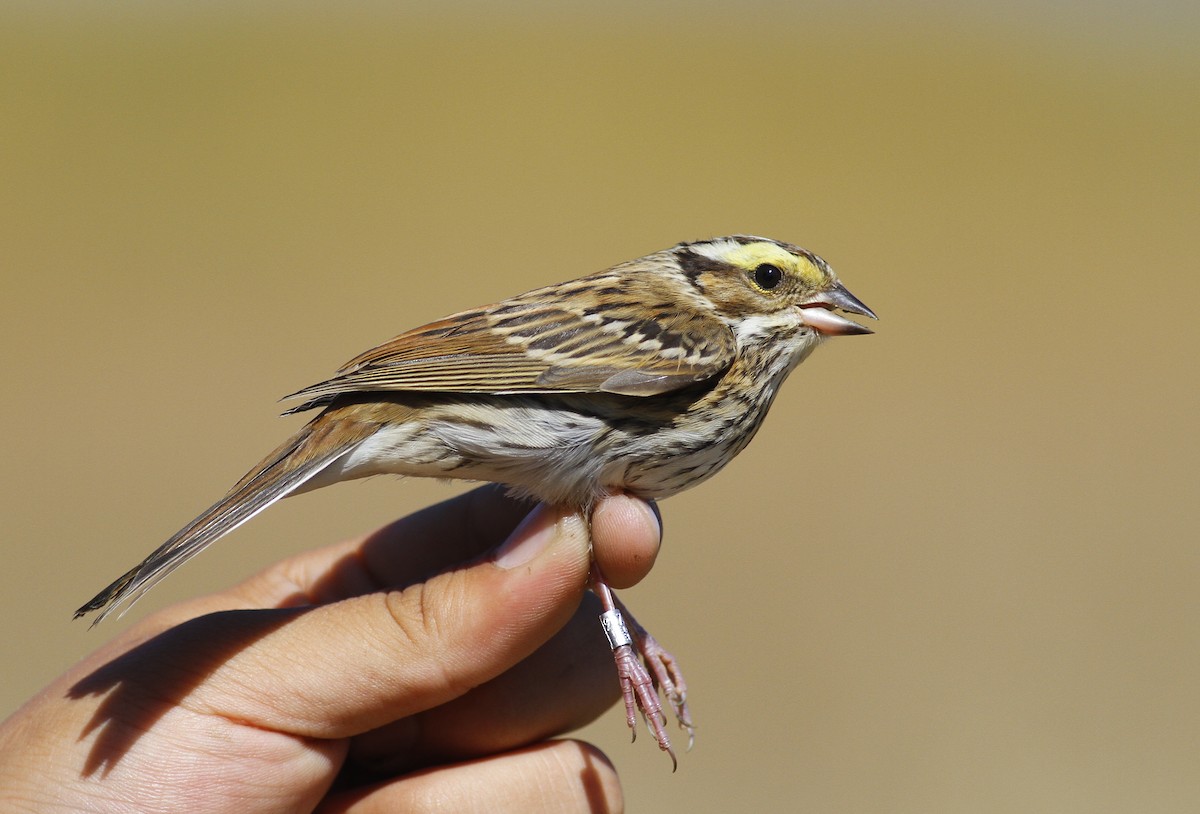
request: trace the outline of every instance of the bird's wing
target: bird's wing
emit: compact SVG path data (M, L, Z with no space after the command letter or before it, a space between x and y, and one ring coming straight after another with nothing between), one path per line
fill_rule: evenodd
M608 300L591 297L572 307L569 297L535 292L485 308L463 312L408 332L351 360L332 378L288 396L306 401L299 409L318 406L343 393L374 391L411 391L495 394L593 392L646 396L668 392L721 374L732 364L736 347L732 329L715 317L698 311L612 294Z

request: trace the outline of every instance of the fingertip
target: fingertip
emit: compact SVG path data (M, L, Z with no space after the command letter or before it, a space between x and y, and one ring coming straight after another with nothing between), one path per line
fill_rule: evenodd
M662 532L661 520L655 505L629 495L621 494L603 498L595 507L592 517L593 555L606 580L614 588L626 588L638 583L649 573L655 562L660 548Z
M605 753L597 747L587 742L578 740L567 740L561 742L565 757L563 761L568 769L574 764L579 766L579 777L588 805L588 812L608 812L619 814L625 810L623 792L618 773L614 765Z

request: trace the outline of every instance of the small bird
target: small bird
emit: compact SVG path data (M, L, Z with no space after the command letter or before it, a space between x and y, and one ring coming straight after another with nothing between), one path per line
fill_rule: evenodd
M464 311L404 333L346 363L334 377L287 396L301 402L285 414L320 409L316 417L254 467L226 495L77 611L76 617L98 610L97 622L122 605L131 604L174 569L281 498L345 480L386 473L497 482L519 496L576 509L586 518L599 497L621 491L646 499L664 499L709 478L737 455L753 438L785 378L827 336L872 333L834 310L875 318L875 314L843 286L825 260L798 246L766 238L738 235L678 245L576 280L536 289L498 303ZM639 709L660 746L675 761L657 691L661 688L681 726L693 735L683 678L673 657L625 612L595 567L590 585L601 601L603 625L613 649L629 727L635 731Z

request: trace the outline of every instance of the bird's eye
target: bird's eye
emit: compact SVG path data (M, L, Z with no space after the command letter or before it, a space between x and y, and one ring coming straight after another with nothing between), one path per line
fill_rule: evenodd
M770 264L761 264L754 269L752 274L755 284L760 288L764 290L770 290L776 288L781 282L783 278L783 273L777 266Z

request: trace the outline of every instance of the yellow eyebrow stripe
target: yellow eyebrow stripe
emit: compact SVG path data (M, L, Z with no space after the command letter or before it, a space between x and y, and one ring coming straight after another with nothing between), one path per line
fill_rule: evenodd
M776 244L765 242L757 242L737 246L729 250L726 254L728 261L748 270L765 263L775 265L784 270L792 272L811 285L819 285L825 282L825 273L805 257L794 255Z

